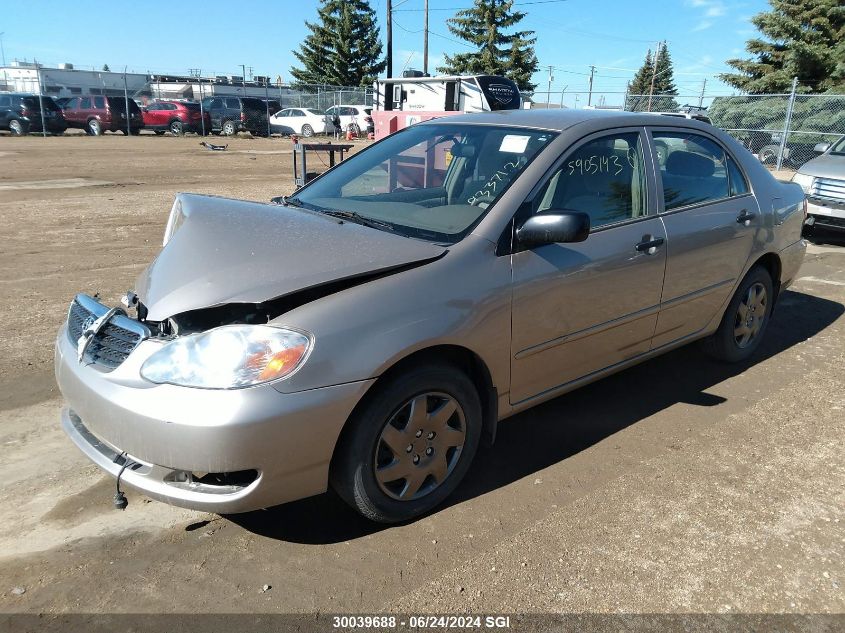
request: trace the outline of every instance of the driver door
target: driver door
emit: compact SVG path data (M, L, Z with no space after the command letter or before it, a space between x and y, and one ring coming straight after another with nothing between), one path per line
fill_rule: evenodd
M585 242L548 244L522 250L515 244L512 260L513 281L511 403L515 405L649 351L655 328L666 263L665 229L657 213L654 176L647 167L644 132L636 127L589 136L573 149L545 176L524 206L521 221L534 212L557 210L581 211L590 215L591 231Z

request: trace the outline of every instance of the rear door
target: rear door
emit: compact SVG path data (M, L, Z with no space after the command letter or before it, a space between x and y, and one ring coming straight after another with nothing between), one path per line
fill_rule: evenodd
M644 129L626 128L589 136L567 152L543 180L523 207L525 216L542 211L578 211L590 215L591 231L585 242L545 245L513 253L512 360L511 403L516 404L648 352L657 319L666 261L665 233L656 202L653 173L648 167Z
M677 341L700 331L713 319L732 293L749 258L755 233L762 229L761 214L755 198L750 192L748 181L735 161L716 138L698 130L657 128L650 130L653 145L664 149L655 152L655 164L659 167L658 178L661 188L661 216L666 227L668 246L668 257L660 313L653 343L655 348Z

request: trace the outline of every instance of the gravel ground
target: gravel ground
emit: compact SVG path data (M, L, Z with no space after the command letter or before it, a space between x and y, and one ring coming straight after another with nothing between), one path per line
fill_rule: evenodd
M58 429L59 398L52 377L52 342L71 296L77 291L100 292L105 301L115 301L156 253L173 196L179 190L263 200L292 190L290 141L277 139L234 139L225 153L200 149L197 137L108 137L0 138L0 266L0 456L0 613L267 613L362 612L689 613L844 613L845 609L845 388L845 249L837 245L811 246L798 280L782 298L759 356L743 366L726 366L706 360L694 347L681 349L509 419L501 425L498 444L482 451L465 484L445 508L411 524L389 528L365 523L330 494L255 513L227 518L174 508L129 493L130 507L123 514L110 509L114 482L88 463Z

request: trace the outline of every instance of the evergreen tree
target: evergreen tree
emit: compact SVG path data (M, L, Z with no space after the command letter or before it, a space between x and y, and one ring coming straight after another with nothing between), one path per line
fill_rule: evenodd
M674 97L678 94L673 75L673 67L670 54L665 43L660 43L656 55L649 49L643 64L637 72L629 86L626 110L643 111L649 109L649 95L651 95L651 111L677 111L678 105Z
M103 72L110 72L110 69L108 64L104 64L104 65L102 69Z
M358 86L370 84L385 67L386 63L381 57L382 49L376 15L367 0L322 0L318 12L318 19L315 23L305 22L310 32L294 55L302 63L302 68L291 68L291 74L299 84L320 83L343 86Z
M474 0L473 7L458 11L455 17L447 20L447 27L453 35L477 47L477 51L445 56L445 64L437 71L448 74L490 74L506 76L516 82L521 90L531 92L536 86L530 80L533 73L537 71L538 64L533 46L536 41L533 31L518 31L509 34L508 30L516 26L527 14L523 12L511 10L515 0Z
M840 91L845 90L845 4L840 0L769 0L772 10L756 14L751 21L764 37L747 40L746 49L753 59L731 59L726 62L738 72L721 74L720 79L740 90L753 94L789 91L793 77L798 77L801 91L807 92Z

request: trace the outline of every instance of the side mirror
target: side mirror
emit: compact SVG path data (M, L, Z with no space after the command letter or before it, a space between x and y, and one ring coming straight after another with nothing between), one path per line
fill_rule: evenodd
M830 143L822 142L819 143L814 146L814 152L819 153L825 153L829 148L830 150L831 145Z
M520 244L528 248L547 244L580 242L587 239L590 229L590 218L586 213L564 210L548 210L530 217L516 230L516 236Z

